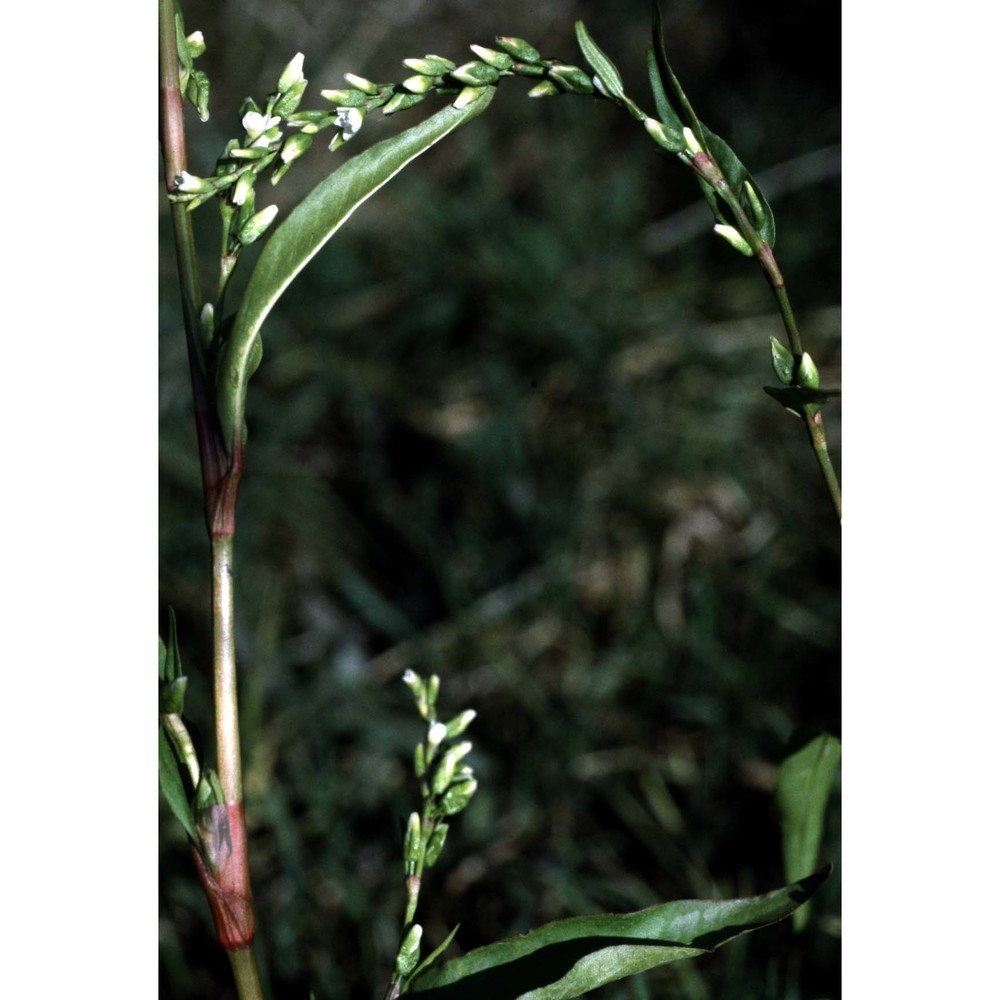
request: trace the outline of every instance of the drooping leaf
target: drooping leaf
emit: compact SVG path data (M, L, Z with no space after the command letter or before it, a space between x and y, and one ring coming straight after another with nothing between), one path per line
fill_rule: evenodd
M260 361L261 347L259 335L262 324L281 294L307 263L363 202L428 148L485 110L493 97L494 87L482 87L476 99L460 109L450 105L420 124L353 157L321 182L290 214L269 239L253 271L230 334L220 355L217 379L218 410L226 447L230 447L236 432L242 432L247 382Z
M164 797L172 811L191 838L197 840L197 834L193 815L181 775L178 760L161 723L158 727L159 733L159 781Z
M413 978L407 993L431 1000L570 1000L602 985L671 962L704 954L737 936L785 918L810 898L829 873L828 867L796 883L758 897L721 901L688 900L663 904L630 914L577 917L548 924L526 934L482 947Z
M586 60L600 80L608 94L623 101L627 100L621 75L616 66L600 48L589 34L582 21L578 20L575 24L575 29L578 43Z
M818 858L826 809L841 757L841 744L836 738L824 733L814 738L788 757L778 769L777 798L782 818L783 850L786 878L793 879L814 868ZM808 909L804 907L794 914L793 922L797 931L807 923Z

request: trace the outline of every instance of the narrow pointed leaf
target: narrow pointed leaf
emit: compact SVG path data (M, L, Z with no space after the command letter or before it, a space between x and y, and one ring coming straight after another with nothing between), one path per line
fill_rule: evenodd
M587 31L582 21L576 21L575 27L578 43L585 58L603 84L608 94L621 100L627 100L624 90L623 80L616 66L599 47Z
M667 81L673 93L675 104L681 108L689 126L695 134L703 148L707 148L702 125L682 88L667 59L663 36L661 16L658 3L653 4L653 20L652 39L654 55L661 81Z
M415 978L407 992L424 1000L476 1000L485 996L493 1000L569 1000L605 984L657 966L710 952L737 935L768 925L791 914L814 893L830 872L828 867L792 885L758 897L723 901L690 900L667 903L629 914L579 917L548 924L527 934L482 947Z
M672 133L676 133L679 138L683 139L682 131L683 123L668 98L655 53L651 46L647 51L647 65L651 88L659 119Z
M495 88L483 86L477 99L461 109L449 105L419 125L371 147L351 159L319 184L271 235L252 273L231 333L221 353L217 379L218 409L226 446L231 447L236 429L242 427L247 383L261 357L259 335L262 324L281 294L307 263L363 202L429 147L485 110L492 98Z
M181 775L178 762L162 724L158 726L159 732L159 781L164 797L173 813L181 823L185 830L192 839L198 839L193 815Z
M778 769L777 798L782 818L783 848L786 877L792 879L814 869L819 853L826 809L841 757L841 744L835 737L824 733L814 738L788 757ZM793 924L798 931L805 925L808 915L807 907L803 907L793 915Z

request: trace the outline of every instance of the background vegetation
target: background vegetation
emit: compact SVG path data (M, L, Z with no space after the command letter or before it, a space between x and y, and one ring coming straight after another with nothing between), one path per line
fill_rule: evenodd
M458 921L463 949L574 913L632 909L676 897L751 894L783 883L774 775L798 729L824 728L839 736L839 531L802 428L759 388L772 383L767 338L781 327L760 272L716 238L693 178L664 158L627 116L579 97L527 101L524 84L508 80L486 115L427 154L361 210L298 280L264 328L265 358L249 389L249 456L236 543L247 807L264 983L274 997L369 998L385 985L402 911L400 838L413 801L407 758L420 728L400 672L408 666L443 677L442 710L475 707L473 763L481 785L422 894L427 941L437 941ZM770 196L778 222L777 250L808 347L830 386L839 381L839 12L835 5L783 0L755 5L673 0L663 9L669 54L700 115L730 142ZM188 28L205 32L213 120L190 128L192 170L208 166L236 128L241 98L265 95L292 53L305 51L309 107L348 70L381 80L403 79L402 58L434 52L454 58L499 33L523 36L547 54L580 64L571 24L581 16L644 107L648 3L560 0L483 4L420 0L366 3L244 0L187 10ZM210 734L208 564L179 305L164 211L161 424L161 601L176 608L193 720ZM839 874L836 869L797 939L788 922L738 941L709 960L675 965L599 993L603 998L814 998L839 996ZM179 826L164 812L161 839L161 997L234 996ZM375 114L344 152L315 151L273 191L283 210L347 154L426 115L423 107L389 120ZM214 246L214 208L197 212L205 249ZM838 405L824 411L834 455L839 464ZM835 803L824 859L839 860Z

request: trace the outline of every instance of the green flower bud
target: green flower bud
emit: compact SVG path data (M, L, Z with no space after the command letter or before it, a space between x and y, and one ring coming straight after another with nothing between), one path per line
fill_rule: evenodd
M448 831L448 825L444 823L440 823L436 827L428 840L424 855L424 862L426 867L432 867L441 855Z
M240 206L245 205L248 195L252 195L253 187L256 179L255 175L251 169L246 169L239 177L233 189L231 197L233 204Z
M795 360L793 353L772 335L770 338L772 366L776 376L782 385L788 386L792 385L794 380Z
M255 160L262 159L271 155L273 151L269 148L269 144L265 138L265 144L251 146L246 148L238 147L230 150L228 154L230 158L238 160Z
M213 185L207 180L191 174L186 171L183 171L174 178L174 185L176 190L187 193L212 193L215 189Z
M673 153L677 153L684 149L686 144L683 136L675 130L669 129L661 122L648 116L643 123L647 132L659 146Z
M407 668L402 677L403 682L409 687L413 695L420 713L424 719L428 719L428 705L426 685L423 679L413 670Z
M289 164L303 155L310 147L313 141L312 136L304 133L298 133L287 138L284 143L279 154L280 159L284 163Z
M320 92L323 98L339 106L356 107L363 107L367 102L368 96L365 92L355 89L327 89Z
M425 775L427 768L427 762L423 742L416 744L414 752L414 770L416 777L421 778Z
M440 688L440 677L433 673L429 678L427 684L427 695L430 712L433 714Z
M499 78L499 72L491 66L477 60L469 62L450 71L452 77L469 86L476 87L495 83Z
M744 183L744 188L753 213L755 224L758 232L767 224L767 217L762 203L754 187L748 179Z
M241 118L241 119L249 112L256 112L258 115L263 113L261 107L250 97L246 97L242 103L238 112Z
M257 240L273 222L278 212L278 206L271 205L253 215L238 232L237 239L244 246L248 246Z
M818 369L810 355L804 352L800 358L797 376L797 383L802 387L815 390L820 388L820 375Z
M468 778L451 786L445 793L442 799L442 808L446 815L454 815L466 808L477 788L477 781L473 778Z
M432 77L440 76L453 70L456 64L450 60L435 55L427 55L423 58L412 58L403 60L403 65L417 73Z
M589 76L578 67L560 64L549 68L548 77L556 82L562 91L582 95L588 95L594 93L594 86Z
M452 747L444 754L432 780L432 792L437 795L443 794L453 780L457 766L462 757L466 756L472 750L472 742L466 741Z
M297 83L293 84L280 98L275 104L272 110L275 115L284 117L294 112L298 108L307 86L307 81L303 79Z
M378 94L379 89L378 85L367 79L351 73L346 73L343 78L350 84L352 88L362 91L370 96L374 96Z
M509 36L496 36L496 41L500 48L515 58L527 63L539 64L543 61L540 52L523 39Z
M284 94L297 84L305 82L303 73L304 57L303 53L299 52L293 58L287 65L280 76L277 85L277 93Z
M552 81L547 79L540 82L533 87L529 91L527 95L530 98L537 98L551 96L555 96L561 93L560 88Z
M408 78L402 82L402 86L409 92L417 94L424 94L430 91L434 88L434 77L427 75L418 75L420 74Z
M206 47L203 35L200 29L188 35L186 38L191 58L198 58L206 51Z
M207 121L209 117L208 105L210 89L210 84L207 74L200 70L192 69L187 83L185 94L190 102L196 109L201 121Z
M225 798L216 772L212 769L206 768L201 773L195 795L194 805L196 810L206 809L216 805L224 804Z
M420 955L420 943L422 935L422 927L418 924L413 924L405 936L397 954L395 965L395 973L397 977L404 977L410 975L418 964Z
M423 848L422 826L419 814L413 811L410 815L404 840L404 867L406 875L416 874Z
M480 88L473 86L465 86L452 103L452 106L458 109L463 109L470 105L478 99L480 95Z
M255 193L252 185L247 193L243 203L240 207L236 219L234 230L237 233L246 223L251 218L255 211ZM247 171L241 178L247 177L250 185L254 183L256 176L252 171Z
M383 115L390 115L399 111L406 110L423 100L425 95L408 92L397 92L382 108Z
M689 127L685 126L682 131L686 146L689 152L693 155L703 152L703 150L693 131Z
M483 62L492 67L500 71L506 71L510 70L514 63L514 59L508 54L474 44L469 47L479 58Z
M733 226L718 224L713 227L715 232L737 250L747 257L753 257L753 251L750 245L745 239Z
M187 677L183 676L169 682L161 683L159 694L159 708L160 714L171 714L180 715L183 711L184 698L187 684Z
M463 733L475 718L477 713L473 710L469 709L452 718L446 725L446 738L453 739L457 737Z

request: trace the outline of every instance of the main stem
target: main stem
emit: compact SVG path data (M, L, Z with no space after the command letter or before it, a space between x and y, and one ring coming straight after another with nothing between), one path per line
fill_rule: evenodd
M239 730L235 638L232 553L233 549L232 535L212 538L212 591L215 722L217 754L217 769L226 803L240 803L243 799Z
M801 339L784 280L771 247L760 235L745 213L738 199L729 187L716 164L703 152L693 159L692 167L707 180L714 185L735 215L741 233L750 244L765 274L777 301L791 350L798 361L804 352ZM840 484L829 453L819 404L807 404L802 411L814 453L821 470L827 490L836 511L838 520L842 520L842 506Z
M212 550L213 657L215 700L217 768L225 804L213 807L206 822L222 824L232 854L220 858L204 853L206 845L194 845L196 863L216 919L217 932L235 912L236 939L228 942L222 933L219 940L227 947L240 1000L264 1000L252 948L253 920L244 816L237 699L232 556L237 492L242 472L242 451L238 441L228 457L222 442L202 354L200 328L202 298L190 215L181 204L172 204L171 209L193 394L206 515ZM186 145L177 53L174 0L158 0L159 42L160 130L166 190L173 191L176 177L186 168Z

